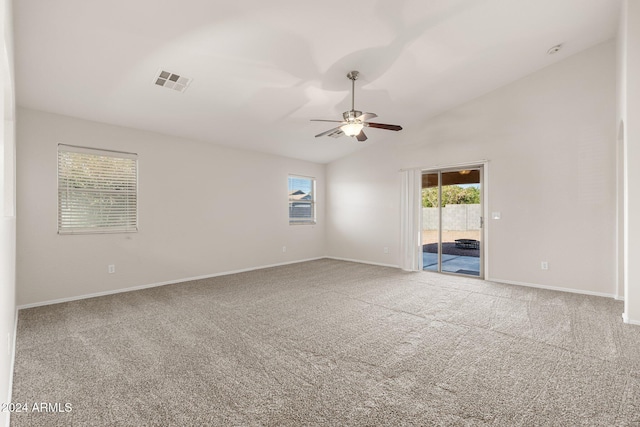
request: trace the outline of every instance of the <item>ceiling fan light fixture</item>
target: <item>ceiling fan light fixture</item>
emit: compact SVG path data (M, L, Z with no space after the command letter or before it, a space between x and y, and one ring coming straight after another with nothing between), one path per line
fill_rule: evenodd
M364 126L362 123L349 123L340 127L340 128L344 133L345 135L350 136L355 136L359 134L362 130Z

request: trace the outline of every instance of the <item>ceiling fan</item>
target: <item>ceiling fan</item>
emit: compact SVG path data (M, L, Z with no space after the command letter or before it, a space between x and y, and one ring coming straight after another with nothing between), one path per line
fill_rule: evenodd
M358 71L352 71L347 74L347 78L351 79L352 85L352 109L343 113L343 121L334 120L312 119L310 121L332 122L341 124L337 127L333 128L314 136L316 137L329 136L336 138L345 135L355 137L358 141L363 142L368 139L363 130L364 127L369 127L397 131L403 130L401 126L397 125L384 124L380 123L368 122L367 120L377 117L375 113L357 111L354 106L355 92L355 80L357 80L359 73Z

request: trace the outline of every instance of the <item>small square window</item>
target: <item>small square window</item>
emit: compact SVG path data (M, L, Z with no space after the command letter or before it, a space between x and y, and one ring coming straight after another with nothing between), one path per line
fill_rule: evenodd
M316 224L315 190L315 179L310 177L293 176L289 176L288 181L289 224Z

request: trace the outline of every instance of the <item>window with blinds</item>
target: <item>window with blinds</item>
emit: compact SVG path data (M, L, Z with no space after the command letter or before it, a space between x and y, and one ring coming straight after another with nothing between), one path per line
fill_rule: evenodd
M289 215L289 224L316 224L315 194L315 179L309 177L289 176L288 181Z
M58 234L137 232L137 154L94 149L58 144Z

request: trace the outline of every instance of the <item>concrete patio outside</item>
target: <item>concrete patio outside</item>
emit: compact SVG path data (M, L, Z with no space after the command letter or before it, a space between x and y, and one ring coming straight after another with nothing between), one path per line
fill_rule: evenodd
M480 275L480 250L455 248L455 241L459 239L471 239L481 241L481 230L442 230L442 272L462 274L476 276ZM431 248L438 243L438 230L423 230L422 234L423 252L423 270L438 271L438 251ZM427 245L431 246L429 250Z

